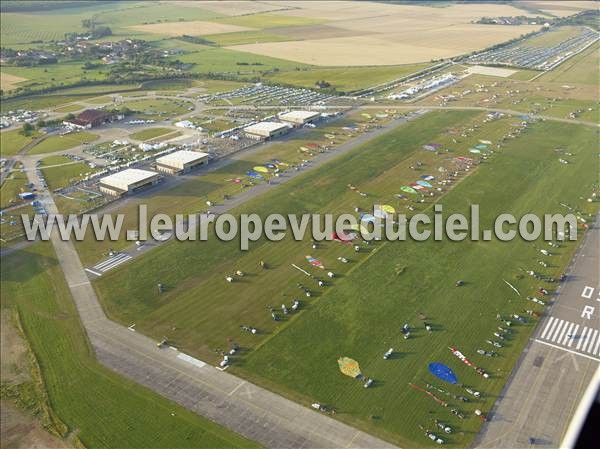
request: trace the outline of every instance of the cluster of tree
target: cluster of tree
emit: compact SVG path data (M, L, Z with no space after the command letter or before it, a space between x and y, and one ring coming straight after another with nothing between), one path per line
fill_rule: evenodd
M264 65L263 63L259 62L254 62L250 63L246 62L236 62L236 65L241 66L259 66Z
M92 23L93 27L89 29L89 32L84 33L80 33L70 32L65 34L65 40L69 42L73 42L82 39L100 39L104 37L112 35L112 30L107 26L97 26Z
M325 89L331 87L331 84L328 82L324 80L320 80L315 83L315 87L319 89Z
M542 24L547 22L552 24L552 19L545 17L538 16L534 17L522 16L517 16L489 17L483 17L473 23L480 24L490 24L494 25L498 24L513 25L519 25L528 24L534 22L538 24Z
M179 39L186 42L203 45L210 46L217 46L216 42L196 36L185 35L184 33L184 35L178 38Z

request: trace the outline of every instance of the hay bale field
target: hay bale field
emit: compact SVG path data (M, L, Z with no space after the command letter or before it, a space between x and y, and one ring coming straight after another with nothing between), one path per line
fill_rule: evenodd
M13 90L14 88L18 87L17 84L28 80L27 78L0 72L0 89L7 91Z

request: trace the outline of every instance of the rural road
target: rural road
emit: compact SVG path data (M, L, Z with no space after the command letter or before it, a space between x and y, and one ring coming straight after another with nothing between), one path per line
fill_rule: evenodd
M475 446L479 448L531 448L529 438L534 438L538 444L548 448L558 448L583 394L600 365L600 311L598 306L600 298L600 217L597 216L567 271L567 280L560 286L554 302L538 325L534 335L521 357L490 415L491 419L484 427ZM582 312L586 306L595 307L594 313L588 318Z
M269 448L367 448L371 449L396 447L388 443L349 426L318 412L289 400L190 357L172 348L158 348L156 341L109 320L104 313L72 242L61 240L55 227L51 236L51 241L85 329L98 360L105 366L181 405L196 413ZM343 150L348 151L406 119L398 119L388 126L359 137ZM57 214L58 210L49 192L40 189L39 200L50 214ZM336 151L321 155L320 164L340 154L341 147ZM27 172L30 181L40 188L40 180L33 170ZM266 185L252 194L257 196L264 189L277 187Z

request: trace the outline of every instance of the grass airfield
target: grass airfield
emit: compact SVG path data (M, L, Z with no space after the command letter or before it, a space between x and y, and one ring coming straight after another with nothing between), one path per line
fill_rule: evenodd
M356 256L351 248L335 242L322 243L313 251L308 240L295 242L288 238L276 244L260 240L246 253L240 253L237 242L223 243L213 239L200 243L170 243L99 279L94 284L110 317L159 339L166 335L177 348L215 363L221 358L216 352L227 348L229 338L242 345L241 355L234 358L233 372L305 403L319 401L337 409L337 418L403 446L426 447L429 442L418 426L431 426L434 417L448 423L457 431L446 439L453 448L469 444L482 423L472 415L475 408L489 411L536 322L516 326L497 359L478 356L475 349L493 349L484 342L497 330L496 314L522 313L526 309L542 311L541 307L516 296L501 279L514 283L524 296L534 293L541 284L522 272L531 269L558 277L577 245L565 243L551 260L551 267L542 271L537 263L542 242L402 242L373 244ZM237 209L235 213L350 213L355 205L364 210L376 203L388 203L405 213L404 204L393 197L400 186L451 162L453 156L468 155L467 149L479 139L497 140L518 121L512 117L484 125L481 114L470 112L435 112L402 127ZM467 210L469 203L481 204L482 228L489 227L493 216L500 213L565 213L559 202L585 208L582 198L590 194L597 180L594 130L570 124L535 123L519 138L507 141L504 147L437 201L444 205L445 214ZM482 392L483 398L464 404L448 399L451 405L446 410L407 385L410 381L423 387L427 381L459 395L463 389L446 387L426 372L428 362L441 361L454 369L462 383ZM375 378L375 388L369 389L339 373L336 361L340 355L356 358L367 376ZM294 263L324 279L325 273L308 265L303 258L310 253L339 275L323 290L289 264ZM268 307L290 302L295 296L303 301L302 310L279 322L272 321ZM491 379L483 379L458 361L447 348L455 344L465 355L491 373ZM454 151L438 155L422 150L421 146L434 140ZM414 337L404 342L399 330L405 321L416 327ZM557 147L574 154L568 166L558 163ZM227 284L224 277L239 269L246 273L239 283ZM429 336L417 314L424 313L435 329ZM295 284L307 285L314 293L313 298L304 298ZM256 336L241 332L240 325L256 326L261 332ZM381 356L391 346L398 352L394 360L384 361ZM457 406L467 418L460 421L448 411ZM347 188L348 183L369 194L365 199ZM408 168L418 160L426 164L420 172ZM431 212L431 199L414 207ZM156 290L157 281L167 286L162 296ZM335 260L340 255L352 261L347 266ZM463 288L453 287L457 278L467 281ZM258 261L264 260L271 268L262 272Z

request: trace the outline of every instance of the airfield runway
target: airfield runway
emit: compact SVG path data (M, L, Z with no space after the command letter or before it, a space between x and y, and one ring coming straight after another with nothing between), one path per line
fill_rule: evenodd
M561 441L586 388L600 364L600 216L597 216L567 271L567 279L559 288L554 302L540 322L533 337L514 370L491 415L491 420L484 427L475 446L482 448L531 448L529 439L534 438L535 444L550 448L560 447Z
M104 313L86 272L80 261L74 245L69 241L62 241L55 227L50 238L58 260L74 300L82 322L98 360L106 367L207 418L268 448L340 448L357 449L395 448L391 444L344 424L310 408L308 404L300 405L180 352L176 348L167 347L159 348L154 340L109 320ZM59 214L50 192L41 189L39 177L32 171L27 171L28 178L39 190L38 199L50 214Z

